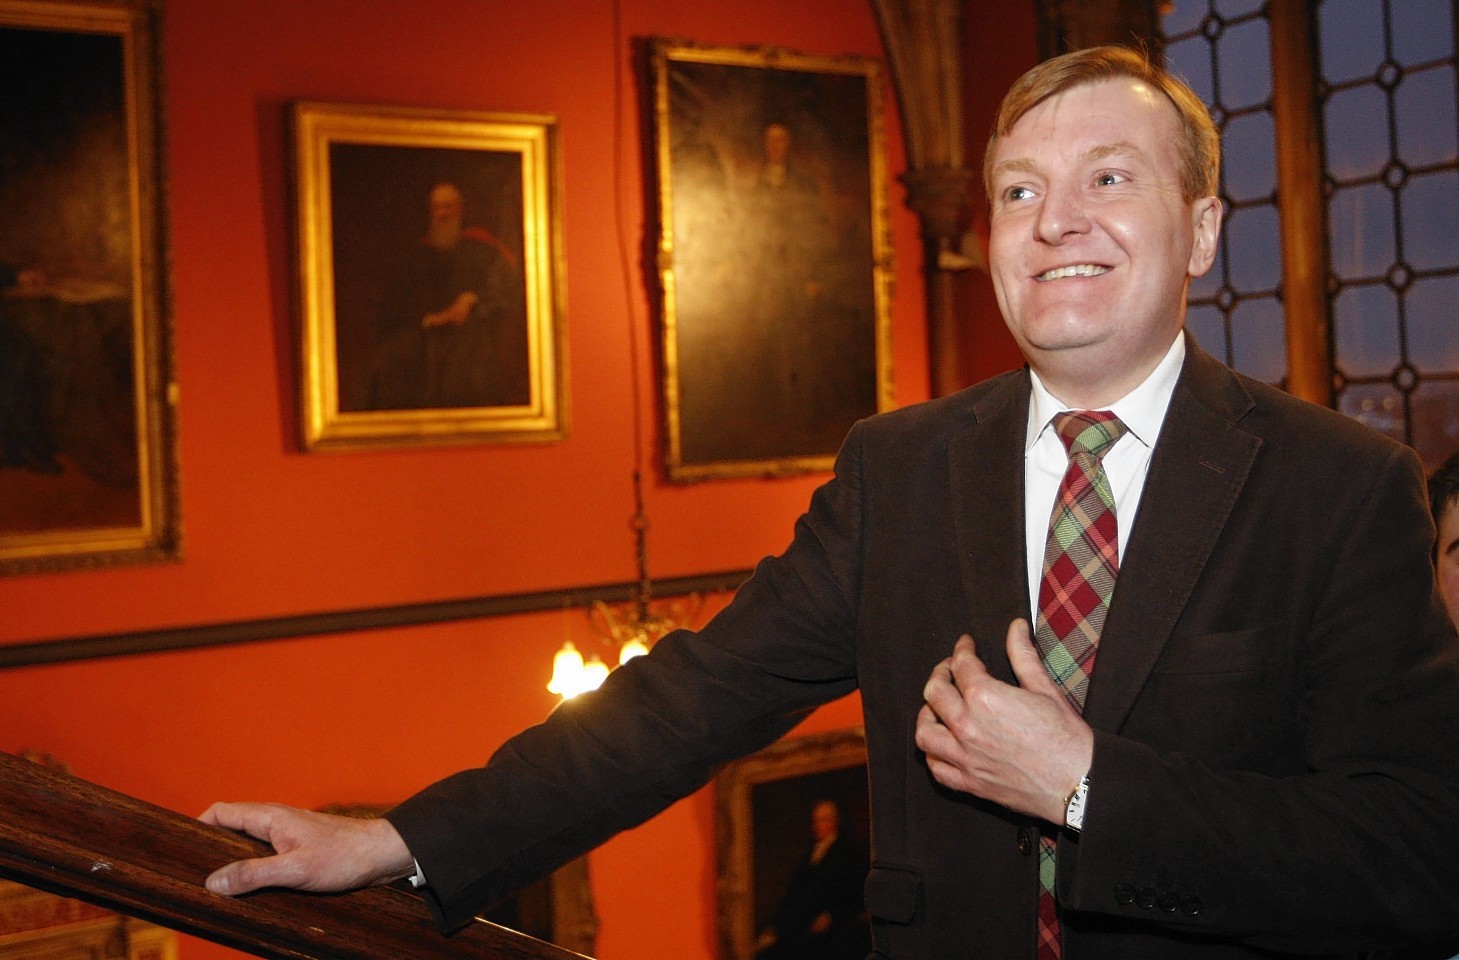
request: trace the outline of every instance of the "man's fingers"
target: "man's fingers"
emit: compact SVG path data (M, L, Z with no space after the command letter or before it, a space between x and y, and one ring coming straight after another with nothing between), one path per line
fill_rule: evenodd
M205 884L213 892L234 896L267 887L274 887L309 890L339 888L330 885L327 877L308 867L314 859L295 852L236 861L218 869L206 879Z
M919 710L914 729L914 743L926 756L930 763L952 748L953 740L952 735L942 720L930 705L925 705Z
M268 858L238 861L228 864L211 874L205 881L206 888L213 893L230 896L237 896L266 886L275 885L270 879L271 872L268 868Z
M974 640L969 634L963 634L956 640L952 655L937 665L924 688L924 701L935 710L939 718L945 722L954 722L966 711L966 702L981 683L990 679L985 665L977 654Z
M277 811L286 809L277 804L219 802L212 805L199 816L200 821L219 827L244 833L267 842L272 842L274 816Z
M203 822L239 831L273 844L275 855L242 860L219 868L205 881L210 890L234 896L267 886L333 892L409 876L413 867L412 856L395 828L385 819L357 819L303 810L281 804L221 803L211 807L199 818Z
M942 697L954 684L949 660L943 660L935 666L926 683L923 691L924 701L930 703L935 699Z
M248 834L264 841L270 841L270 827L269 804L219 802L213 804L198 817L199 821L218 827ZM215 893L232 896L246 893L264 886L276 885L270 863L277 857L243 860L230 863L212 873L205 881L206 888Z
M959 675L954 657L941 662L936 666L924 687L923 693L925 705L923 711L930 719L941 725L951 726L960 723L966 712L964 697L969 681Z
M1006 649L1010 664L1021 688L1032 692L1062 696L1049 676L1041 655L1034 644L1028 622L1022 618L1012 621L1007 632Z
M962 634L955 643L953 654L950 660L953 671L959 682L972 679L978 675L986 675L986 668L981 659L977 655L975 642L970 634Z
M924 734L924 728L929 732L934 729L945 729L945 725L941 718L931 706L924 704L916 718L914 730L914 736L920 747Z
M960 695L965 697L975 684L988 676L987 669L977 654L975 643L970 635L962 634L955 643L952 655L947 662L952 675L953 683Z
M232 830L244 830L244 805L236 803L220 802L212 804L197 818L202 822Z

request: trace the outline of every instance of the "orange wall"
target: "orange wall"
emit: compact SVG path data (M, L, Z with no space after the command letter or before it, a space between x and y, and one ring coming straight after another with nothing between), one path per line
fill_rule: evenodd
M630 330L637 331L645 398L655 396L648 356L651 323L641 275L626 295L618 254L619 226L636 252L643 225L638 100L631 71L619 102L622 130L615 131L614 66L630 64L608 0L444 0L425 6L402 0L188 0L167 5L164 73L186 559L176 564L0 579L0 643L613 582L633 578ZM555 444L316 454L298 452L284 108L294 98L558 114L563 155L571 437ZM276 799L310 807L330 802L392 802L439 776L482 761L505 737L546 714L554 700L543 688L552 653L565 637L592 644L579 613L569 612L0 671L0 750L50 750L85 778L189 814L216 799ZM707 958L715 955L713 798L707 789L593 853L591 862L603 958ZM643 411L652 573L664 577L745 567L781 547L819 477L664 485L657 470L655 403ZM620 0L623 36L669 35L714 44L770 44L817 53L883 54L869 4L833 1ZM899 404L927 395L920 240L898 184L888 184L896 262L893 359ZM804 732L848 727L860 719L854 698L829 706L807 721ZM888 89L886 126L891 174L904 170L899 121ZM182 960L233 956L222 948L187 939ZM614 188L623 189L627 222L616 223ZM615 168L614 132L626 146Z

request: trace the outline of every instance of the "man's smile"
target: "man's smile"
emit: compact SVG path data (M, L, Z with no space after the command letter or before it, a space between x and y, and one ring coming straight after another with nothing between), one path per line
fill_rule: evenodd
M1044 281L1060 279L1073 276L1083 277L1096 276L1108 272L1110 268L1105 265L1087 264L1075 264L1054 268L1036 276L1036 281Z

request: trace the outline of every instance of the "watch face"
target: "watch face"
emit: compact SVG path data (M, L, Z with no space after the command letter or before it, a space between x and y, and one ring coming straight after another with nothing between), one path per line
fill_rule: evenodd
M1071 829L1078 830L1082 829L1085 803L1087 796L1089 782L1086 776L1070 797L1066 809L1065 825Z

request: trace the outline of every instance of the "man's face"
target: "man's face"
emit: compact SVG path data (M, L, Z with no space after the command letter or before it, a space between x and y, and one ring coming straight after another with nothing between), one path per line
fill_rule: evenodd
M1454 623L1459 627L1459 500L1451 500L1441 516L1438 525L1438 546L1437 565L1440 590L1447 610Z
M432 222L439 225L459 225L462 220L464 203L460 192L448 186L442 185L433 189L429 201L430 214Z
M1029 361L1063 400L1076 401L1057 388L1099 379L1116 393L1091 399L1095 403L1111 403L1142 380L1163 357L1183 323L1187 279L1204 273L1212 263L1221 219L1220 203L1214 196L1187 202L1182 195L1178 148L1179 116L1163 94L1132 78L1115 78L1071 88L1033 107L993 147L990 261L995 289L1008 326Z

